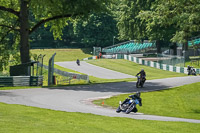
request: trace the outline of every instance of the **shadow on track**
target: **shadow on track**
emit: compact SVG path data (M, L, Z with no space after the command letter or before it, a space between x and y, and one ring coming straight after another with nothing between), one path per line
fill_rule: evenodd
M149 81L147 82L146 82L144 87L142 88L136 88L136 82L126 82L110 83L101 84L89 85L72 86L58 87L52 87L47 89L55 89L68 90L81 91L85 91L102 92L114 92L125 93L129 93L139 91L150 91L161 90L166 89L172 87L168 85L164 85L161 83L156 83Z

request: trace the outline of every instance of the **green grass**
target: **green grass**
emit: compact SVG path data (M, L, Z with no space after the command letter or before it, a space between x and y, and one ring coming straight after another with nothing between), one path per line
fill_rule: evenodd
M200 68L200 56L191 56L188 58L190 59L185 62L185 66L186 68L189 64L189 66L193 66L195 68ZM199 65L198 66L198 62L192 63L191 64L191 60L195 60L199 61Z
M153 79L165 78L172 77L183 76L187 76L184 74L179 74L174 72L170 72L149 67L137 64L136 63L125 60L118 60L111 59L107 60L93 60L87 61L92 64L97 65L110 69L124 73L132 75L136 75L142 67L143 68L144 68L147 73L147 78L148 80ZM57 53L55 57L55 62L64 61L74 61L78 58L79 59L81 59L92 56L89 54L84 53L85 50L79 49L43 49L45 50L39 49L35 49L37 50L31 50L31 53L39 55L40 54L46 54L46 56L44 58L44 64L48 65L48 60L55 52ZM103 79L91 76L89 76L90 82L91 83L102 83L115 82L119 82L136 81L136 79ZM76 71L61 67L57 65L55 65L54 64L55 68L60 69L60 70L69 72L83 74ZM47 85L47 78L45 78L44 83L45 81L44 85ZM47 75L45 76L44 74L44 77L47 77ZM58 78L60 78L59 75Z
M16 87L0 87L0 90L11 90L20 89L24 89L37 88L42 88L39 86L18 86Z
M194 133L199 132L200 128L199 124L192 123L178 122L166 122L156 121L140 120L136 120L128 118L122 118L112 117L100 116L91 114L77 113L72 113L59 111L55 111L46 109L42 109L34 107L30 107L21 105L13 105L0 103L0 132L5 133L14 133L12 132L21 133L47 133L51 132L56 133L117 133L139 132L142 133L174 133L176 130L176 133Z
M126 60L120 59L101 59L99 60L89 60L88 63L90 63L94 65L100 66L105 68L113 70L127 74L135 76L142 68L145 70L147 76L147 80L154 79L168 78L173 77L175 77L188 76L185 74L173 72L157 69L155 68L142 65Z
M138 107L139 112L147 114L157 115L164 116L179 117L183 118L200 119L200 82L196 83L173 88L168 90L157 91L153 92L141 93L141 97L143 101L143 105L142 107ZM123 100L128 97L129 94L125 94L123 95L115 96L111 98L102 100L94 101L94 103L99 104L103 101L104 101L105 106L111 106L115 108L119 107L118 106L118 102Z
M36 54L38 55L43 54L43 55L45 54L44 60L44 64L48 64L48 62L51 57L54 53L56 53L54 62L70 61L74 61L78 59L81 59L93 56L90 54L88 54L88 49L32 49L31 52L32 54Z

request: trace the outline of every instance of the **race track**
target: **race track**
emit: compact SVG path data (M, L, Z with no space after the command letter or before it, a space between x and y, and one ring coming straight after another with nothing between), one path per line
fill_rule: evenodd
M196 123L200 123L200 120L187 119L170 117L157 116L151 115L147 115L140 113L132 113L128 114L120 113L115 113L115 109L99 107L90 102L95 99L104 98L115 95L127 93L132 93L138 91L152 91L170 88L173 87L198 82L200 81L199 75L194 77L190 76L188 77L182 77L172 78L153 80L147 81L144 88L138 90L135 86L135 82L127 82L113 83L101 84L89 85L71 86L65 87L45 88L31 89L9 90L0 90L0 102L11 104L17 104L30 106L49 109L56 110L71 112L92 113L92 114L108 116L113 117L126 117L136 119L154 120L165 121L178 121Z
M107 79L116 79L133 78L137 78L134 76L122 73L108 69L93 65L88 63L84 61L82 61L80 62L80 66L77 65L75 61L70 61L66 62L56 62L54 63L65 68L71 69L85 74L100 78Z

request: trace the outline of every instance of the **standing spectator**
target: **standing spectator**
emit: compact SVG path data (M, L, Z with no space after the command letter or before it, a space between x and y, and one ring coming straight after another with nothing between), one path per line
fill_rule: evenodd
M102 54L100 51L99 56L99 60L101 58Z

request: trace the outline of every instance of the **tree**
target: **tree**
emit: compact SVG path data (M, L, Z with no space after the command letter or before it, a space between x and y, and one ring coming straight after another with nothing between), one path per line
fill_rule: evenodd
M113 36L117 36L118 31L117 30L116 26L116 22L111 15L103 13L101 14L90 14L87 20L79 19L74 23L74 32L76 36L78 39L77 41L83 44L84 44L85 47L94 47L92 46L101 47L105 47L113 44Z
M155 0L150 0L146 1L142 0L117 0L115 4L114 14L115 14L118 24L117 22L117 26L119 31L119 39L122 40L136 40L134 39L141 40L146 39L147 37L145 30L146 25L144 21L141 21L141 19L137 17L140 11L145 10L149 10L151 6L151 3Z
M170 41L176 43L180 43L184 44L184 50L188 50L188 39L195 33L200 31L200 1L198 0L156 0L151 10L145 11L140 13L140 18L145 18L147 23L147 29L148 31L152 31L154 32L155 27L158 26L164 30L168 29L167 33L169 33L170 34L165 34L170 36ZM171 33L169 28L173 28Z
M106 10L105 4L109 2L108 0L0 0L1 5L0 6L0 12L1 16L0 23L0 33L7 31L5 36L8 36L9 33L14 33L14 31L17 31L20 42L19 43L20 51L21 63L26 63L30 61L29 46L29 36L39 27L44 23L46 27L51 25L51 30L56 40L57 39L61 39L62 29L68 24L67 21L71 20L76 17L85 17L91 12L100 12ZM1 40L4 40L5 37L1 36ZM33 20L31 16L35 17Z

